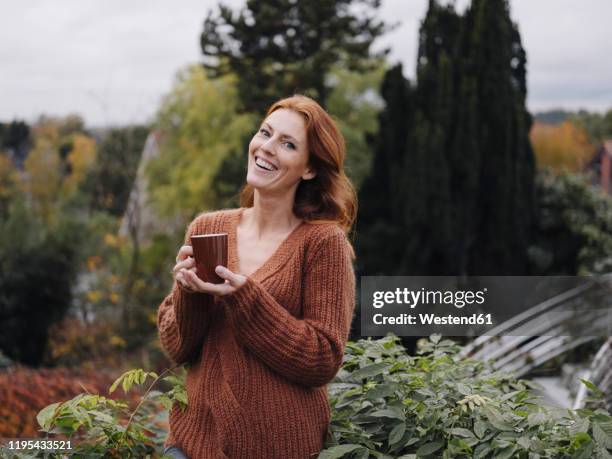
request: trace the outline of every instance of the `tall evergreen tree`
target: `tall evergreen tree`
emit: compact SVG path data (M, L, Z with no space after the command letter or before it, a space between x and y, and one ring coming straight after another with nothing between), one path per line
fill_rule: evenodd
M527 274L527 248L533 222L534 206L533 196L535 165L528 136L532 120L525 107L526 91L526 57L516 25L511 22L507 0L474 0L464 17L459 70L461 80L456 113L455 147L449 150L454 156L453 163L466 179L455 184L457 204L466 203L465 207L456 205L455 218L463 242L454 256L461 261L460 272L480 274Z
M386 30L384 23L373 16L380 4L380 0L315 0L306 2L293 0L247 0L245 8L236 13L224 5L220 5L217 13L209 12L201 36L201 46L205 59L205 67L215 76L232 72L238 76L239 94L244 110L263 113L272 102L279 98L298 92L312 96L324 106L330 89L327 79L330 69L340 63L351 69L363 69L376 64L376 58L386 54L386 50L375 56L371 51L372 42Z
M373 203L366 197L376 195L389 202L395 199L401 214L400 228L402 243L396 245L393 258L383 251L359 255L365 258L362 273L442 275L463 274L527 274L527 249L533 214L534 161L528 137L531 120L525 108L525 55L516 26L510 21L507 0L474 0L464 16L459 16L452 6L443 6L432 0L420 30L416 88L409 104L414 110L401 116L391 108L397 103L407 103L397 95L393 101L385 97L388 111L411 121L404 131L403 150L395 154L404 158L394 162L394 173L380 171L380 165L388 162L389 151L382 141L375 150L375 167L367 183L371 187L362 193L360 239L366 239L377 219L370 214L377 214L382 222L392 213L385 205ZM392 126L402 125L402 120L381 117L380 135ZM401 186L389 192L387 183L396 181L398 167ZM364 250L369 244L365 241L359 246Z
M381 89L381 93L386 106L379 116L379 133L376 139L369 139L375 151L371 173L362 185L359 191L360 212L357 222L357 234L356 245L360 255L357 260L359 271L372 275L377 274L391 274L390 268L397 268L403 252L397 248L403 246L405 238L403 224L401 193L403 183L404 160L407 138L406 133L413 119L412 92L409 81L402 76L402 65L397 65L386 72Z

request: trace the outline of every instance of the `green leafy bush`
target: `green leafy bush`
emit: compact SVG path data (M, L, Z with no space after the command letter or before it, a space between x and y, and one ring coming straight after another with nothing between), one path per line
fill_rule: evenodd
M478 361L460 361L457 356L459 345L435 335L428 341L421 340L418 356L409 356L393 335L376 341L362 340L347 345L344 365L334 382L328 386L332 411L331 436L319 459L345 458L366 459L371 457L404 459L421 457L440 458L609 458L612 445L612 416L602 408L573 411L545 407L532 391L534 384L493 370L488 364Z

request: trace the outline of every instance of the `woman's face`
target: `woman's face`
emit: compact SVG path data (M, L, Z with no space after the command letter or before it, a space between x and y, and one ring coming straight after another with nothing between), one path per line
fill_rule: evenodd
M272 191L285 193L296 188L301 179L307 180L313 178L315 174L308 165L309 156L306 133L306 123L300 114L288 109L278 109L268 116L263 122L249 144L247 183L261 192Z

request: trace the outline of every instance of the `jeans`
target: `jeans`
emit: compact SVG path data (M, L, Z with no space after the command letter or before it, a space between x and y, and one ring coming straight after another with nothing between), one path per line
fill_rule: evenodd
M169 446L164 449L163 454L172 458L173 459L189 459L187 455L179 448L175 446Z

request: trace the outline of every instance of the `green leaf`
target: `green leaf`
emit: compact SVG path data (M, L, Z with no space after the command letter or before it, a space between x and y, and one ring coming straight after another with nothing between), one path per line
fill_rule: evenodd
M467 396L467 395L471 395L472 393L471 389L465 384L458 382L456 385L457 391L461 394Z
M44 430L48 430L52 426L52 422L57 409L62 403L58 402L47 406L40 411L37 415L37 421L40 427Z
M392 446L399 442L402 438L403 437L406 430L406 426L404 422L400 424L396 425L390 432L388 440L389 446Z
M487 424L484 422L479 420L474 423L474 431L476 435L479 439L482 439L485 433L487 428Z
M405 420L405 416L402 414L396 411L388 409L384 409L386 410L380 410L370 413L368 413L368 416L377 417L381 417L393 419L397 419L403 421Z
M487 457L491 451L491 447L488 443L484 443L479 445L474 449L473 458L474 459L481 459Z
M355 380L367 379L372 377L383 373L383 372L391 367L391 365L386 363L376 363L364 367L356 371L351 374L351 378Z
M593 423L593 437L598 444L608 449L612 449L612 424L608 424L605 429L604 424Z
M348 444L346 445L340 445L329 448L324 450L319 454L318 459L336 459L341 458L348 454L359 450L365 447L357 444Z
M473 434L470 430L463 428L452 428L447 430L447 432L453 435L466 438L470 438L474 437L474 432Z
M601 397L605 397L605 392L598 388L595 384L590 381L581 378L580 381L589 389L598 396Z
M511 445L507 447L496 453L493 457L493 459L510 459L513 455L517 448L517 446L515 445Z
M377 385L368 391L366 397L370 400L374 400L383 397L387 397L393 395L395 391L399 389L397 384L389 383L383 383Z
M426 456L431 454L438 450L444 446L444 443L437 441L438 442L433 442L422 445L416 452L417 457L418 456Z

